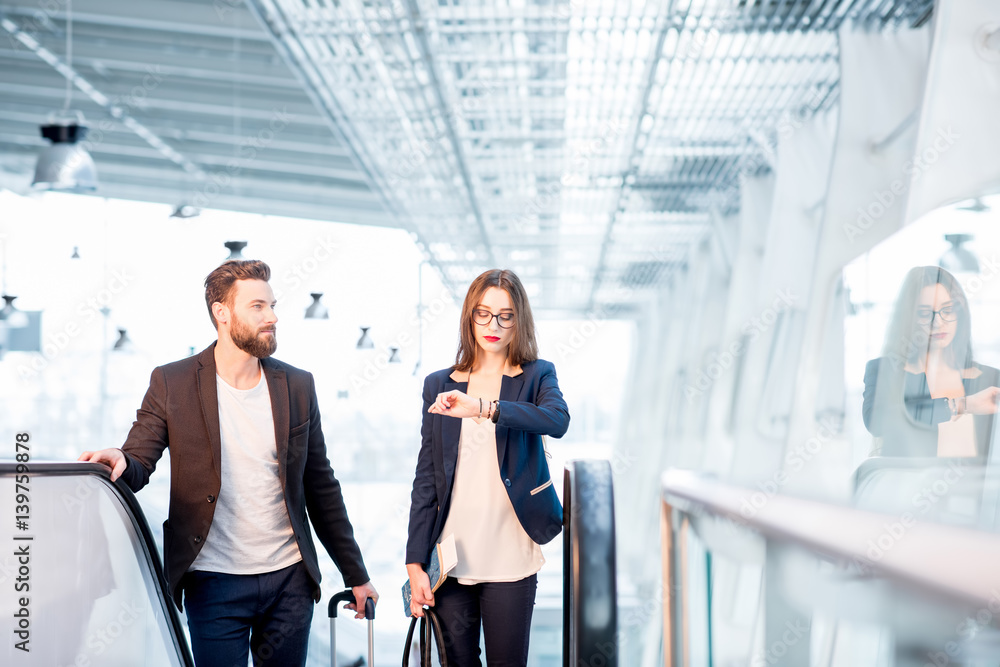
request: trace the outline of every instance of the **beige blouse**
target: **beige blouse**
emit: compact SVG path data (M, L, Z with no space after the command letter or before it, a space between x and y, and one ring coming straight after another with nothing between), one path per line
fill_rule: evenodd
M529 537L518 520L500 475L495 432L496 426L487 418L478 423L473 418L463 418L462 422L459 449L448 517L442 530L442 536L454 535L458 560L456 567L449 574L461 583L469 585L484 582L513 582L537 573L545 561L540 546Z

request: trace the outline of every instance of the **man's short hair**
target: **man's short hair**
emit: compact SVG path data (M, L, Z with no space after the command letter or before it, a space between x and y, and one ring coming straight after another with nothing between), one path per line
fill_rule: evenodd
M270 280L270 269L267 264L259 260L227 260L208 275L205 280L205 296L208 309L213 326L218 330L218 323L212 311L213 304L218 302L232 309L234 303L234 283L239 280L262 280L266 282Z

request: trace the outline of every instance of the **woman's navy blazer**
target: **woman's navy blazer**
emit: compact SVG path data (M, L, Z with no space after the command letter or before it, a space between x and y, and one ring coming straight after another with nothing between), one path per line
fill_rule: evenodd
M570 420L567 405L559 389L554 364L543 359L523 364L519 374L502 376L496 436L499 473L520 523L532 540L543 545L558 535L562 527L562 509L549 472L542 436L547 435L558 438L565 434ZM427 375L423 390L422 444L419 452L411 500L406 562L427 564L432 547L439 541L448 512L458 455L462 419L427 412L439 393L455 390L467 392L468 382L455 382L451 377L452 367Z

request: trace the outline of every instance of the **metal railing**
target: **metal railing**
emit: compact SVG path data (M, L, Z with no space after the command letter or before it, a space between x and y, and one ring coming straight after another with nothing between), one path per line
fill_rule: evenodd
M881 582L916 599L954 609L959 616L997 608L996 591L1000 591L1000 535L925 521L901 522L900 516L780 495L768 495L765 502L754 502L761 494L759 490L733 486L694 472L669 469L662 478L661 532L664 591L663 608L663 660L666 667L678 667L690 664L689 627L695 621L688 616L689 576L689 543L701 523L720 520L764 539L764 552L747 557L759 563L763 555L766 573L774 573L772 555L788 548L835 566L835 586L852 581ZM894 535L891 548L880 549L876 558L872 558L872 542L897 524L905 527L905 535ZM792 661L778 661L770 664L796 664ZM896 664L912 664L903 659Z

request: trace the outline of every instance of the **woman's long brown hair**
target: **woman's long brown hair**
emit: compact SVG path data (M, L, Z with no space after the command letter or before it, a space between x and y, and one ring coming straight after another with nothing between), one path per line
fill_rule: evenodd
M514 366L537 360L538 352L533 317L526 292L520 280L512 271L495 269L482 273L471 283L463 304L460 322L460 340L454 370L463 372L472 370L479 347L475 338L474 324L472 316L473 311L480 306L483 295L490 287L496 287L505 291L510 298L515 316L513 336L508 348L508 362Z
M955 335L947 350L952 367L959 370L973 367L973 358L971 342L971 320L967 298L961 285L953 275L943 268L935 266L913 267L905 277L895 304L885 340L883 354L898 368L909 362L916 363L921 356L928 353L929 337L918 324L916 318L916 310L921 290L925 287L940 284L945 288L951 300L955 302L958 315Z

